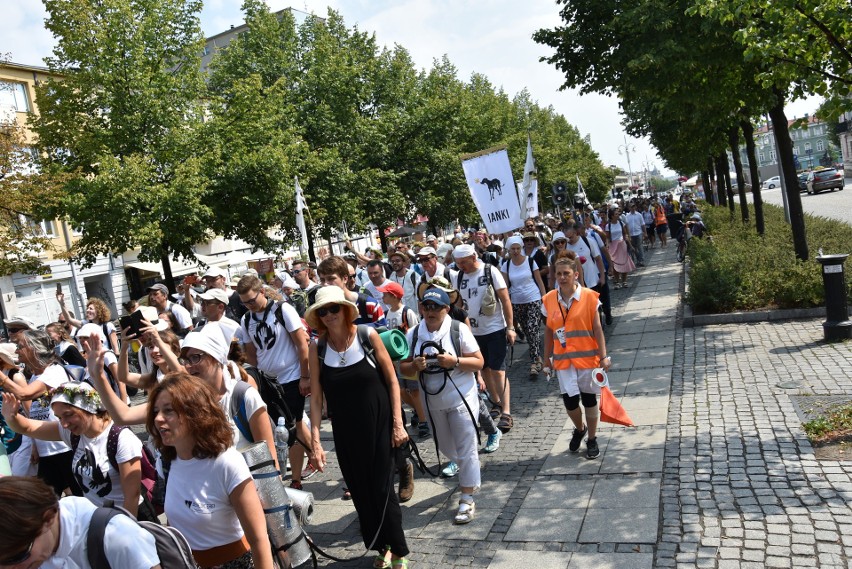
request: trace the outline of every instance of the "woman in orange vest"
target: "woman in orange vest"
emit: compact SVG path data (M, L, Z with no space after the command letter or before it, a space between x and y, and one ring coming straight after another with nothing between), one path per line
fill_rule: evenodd
M600 453L596 438L596 430L598 422L598 396L602 390L593 382L593 369L599 366L609 371L611 359L606 353L605 339L599 316L599 293L581 286L578 281L579 262L573 250L559 253L554 265L557 288L547 293L543 298L542 312L546 321L544 341L544 361L548 375L551 367L555 370L564 404L570 418L575 425L569 446L571 452L578 452L583 437L587 436L587 459L596 459ZM579 408L581 401L585 411L585 427L582 412Z

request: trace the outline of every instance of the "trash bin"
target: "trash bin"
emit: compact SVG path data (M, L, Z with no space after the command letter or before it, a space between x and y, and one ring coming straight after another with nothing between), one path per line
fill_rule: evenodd
M844 263L849 254L837 254L833 255L821 255L816 258L821 263L826 305L826 320L823 324L824 332L825 341L837 341L852 338L852 323L848 316L848 306L846 298L846 288L844 268Z

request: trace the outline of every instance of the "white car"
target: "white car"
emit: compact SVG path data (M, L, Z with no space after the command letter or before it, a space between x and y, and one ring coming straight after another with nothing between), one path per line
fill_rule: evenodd
M773 189L780 186L781 184L780 180L780 176L774 176L764 181L761 185L761 190Z

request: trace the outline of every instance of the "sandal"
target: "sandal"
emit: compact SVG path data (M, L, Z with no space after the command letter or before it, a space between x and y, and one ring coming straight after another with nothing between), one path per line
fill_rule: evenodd
M501 417L502 413L502 408L497 405L493 405L490 411L490 415L492 419L492 420L496 421Z
M475 517L475 504L473 501L461 500L459 502L459 509L454 519L455 523L460 525L469 523Z
M508 433L513 427L513 419L511 415L506 413L503 413L496 427L504 434Z
M343 500L351 500L352 498L350 491L345 487L343 487Z
M391 564L392 569L407 569L408 567L408 561L407 559L403 557L396 560L392 562L392 566Z
M386 557L390 552L390 546L386 546L379 551L377 555L374 559L372 566L375 569L392 569L391 561Z

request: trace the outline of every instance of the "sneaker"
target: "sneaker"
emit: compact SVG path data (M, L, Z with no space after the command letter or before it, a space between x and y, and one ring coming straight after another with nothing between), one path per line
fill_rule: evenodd
M600 455L600 451L597 442L596 438L592 439L589 439L586 441L587 445L587 459L595 459Z
M571 440L569 444L569 451L574 453L578 452L583 438L587 434L587 429L585 426L581 432L575 428L574 428Z
M413 427L419 425L420 422L419 417L416 411L413 411L412 413L410 425Z
M302 490L303 488L302 483L299 481L292 480L290 484L290 488L297 490Z
M421 422L418 426L418 438L425 438L430 436L430 428L428 422Z
M488 436L486 445L484 446L483 451L485 453L491 453L496 452L499 448L501 438L502 434L498 429L495 433Z
M413 465L410 461L406 460L405 465L399 472L400 481L399 482L399 501L403 503L408 501L412 498L414 489L414 469Z
M307 467L302 471L301 478L303 480L307 480L314 476L319 471L310 463L308 463Z
M456 462L451 462L441 471L442 477L450 478L456 475L460 471L458 466Z

